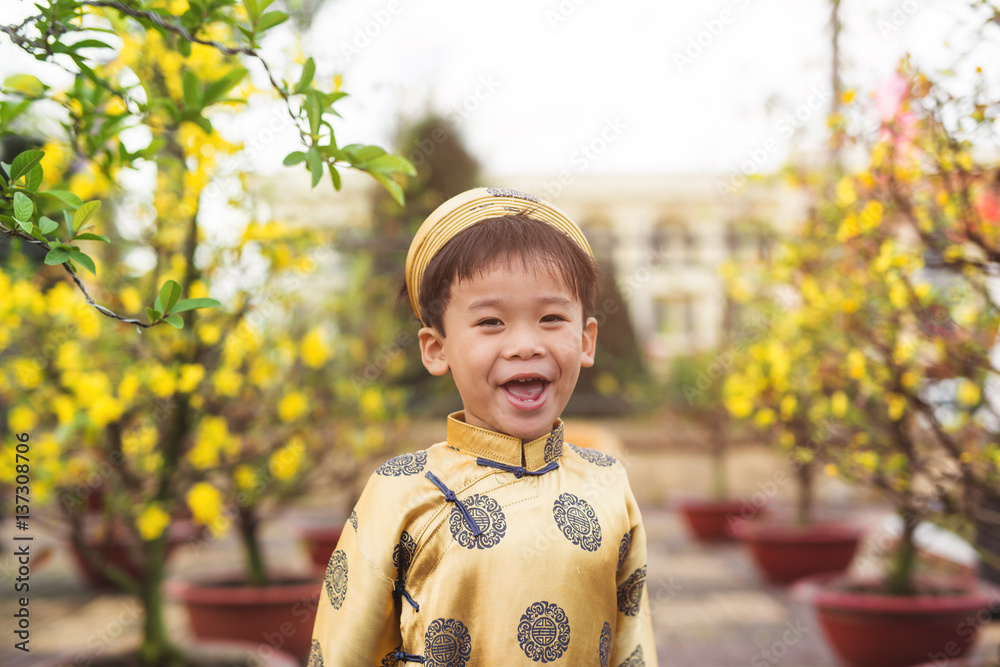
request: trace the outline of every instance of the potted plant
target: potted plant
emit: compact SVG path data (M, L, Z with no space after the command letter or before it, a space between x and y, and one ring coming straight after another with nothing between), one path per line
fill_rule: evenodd
M747 546L761 575L772 584L786 584L812 574L846 570L851 563L863 530L854 522L831 518L828 512L816 513L816 471L833 469L826 458L826 449L837 446L844 430L842 421L853 398L850 382L858 367L841 363L848 351L844 337L838 330L837 313L830 313L828 300L838 294L822 293L818 285L825 284L827 266L814 260L822 254L825 241L808 226L778 245L772 259L727 267L726 275L736 293L747 293L749 281L755 281L758 298L744 304L744 318L767 316L767 325L737 358L723 388L725 405L734 418L747 419L779 444L785 468L776 472L769 484L773 495L793 481L795 502L792 516L763 520L744 508L738 536Z
M704 499L690 498L679 501L677 506L693 536L700 541L709 542L734 540L732 517L738 515L743 508L743 501L729 496L726 468L727 452L730 437L728 416L721 403L724 368L717 355L709 351L676 357L672 364L666 392L667 401L676 408L678 413L691 420L702 432L706 433L711 465L711 485L709 497Z
M982 459L997 436L983 423L971 427L960 417L981 404L981 389L1000 318L985 289L984 275L997 255L976 254L965 238L985 229L964 202L951 200L945 182L974 186L981 171L969 155L970 146L954 134L941 114L965 114L972 123L993 122L969 100L958 100L903 61L898 95L890 98L881 135L871 149L871 165L859 175L839 177L832 196L821 197L806 228L813 240L829 239L825 249L801 261L823 266L817 287L824 298L826 315L816 314L850 346L844 364L854 355L859 371L851 376L848 405L841 421L845 429L843 446L828 449L839 475L852 482L867 484L885 494L899 515L902 527L883 576L861 580L825 575L796 584L796 591L811 600L829 643L844 660L856 666L904 667L930 659L961 658L972 646L980 625L967 623L1000 599L983 584L966 578L918 572L914 534L919 524L940 514L957 513L971 519L968 497L983 488L975 470L985 471L996 462ZM989 435L961 440L960 435L984 429ZM957 275L965 278L967 287L954 293Z
M35 103L59 110L65 135L51 137L40 150L23 151L4 164L0 203L0 235L14 250L2 273L4 322L19 320L21 327L2 329L4 365L15 371L0 384L0 411L9 429L32 438L32 513L56 505L72 542L91 568L139 598L145 614L136 660L143 666L178 664L186 653L166 635L163 584L171 524L188 504L196 522L212 524L222 493L206 472L209 459L230 464L245 455L243 438L233 437L242 390L270 372L265 363L245 379L233 367L244 362L253 343L280 350L299 349L293 340L258 340L245 333L269 314L270 296L258 293L206 318L203 308L221 305L207 295L214 278L231 267L232 250L223 239L210 238L208 220L245 196L238 186L242 172L224 160L236 150L212 126L222 106L247 102L250 75L235 57L238 53L266 68L256 49L265 32L288 17L280 11L264 12L269 2L248 1L239 6L224 3L194 4L178 18L139 8L91 8L77 2L54 3L17 25L3 27L13 43L38 59L77 70L69 89L57 89L35 76L17 73L3 84L3 132L34 131ZM290 154L286 164L306 164L315 185L326 172L339 189L339 167L350 166L369 173L397 197L403 194L394 177L413 170L406 161L371 146L337 146L330 123L337 113L331 106L345 93L320 90L313 82L314 62L306 59L294 82L269 78L289 127L297 128L306 150ZM115 515L111 530L127 534L128 566L117 565L86 540L86 496L100 487L104 510ZM300 257L277 256L278 268L306 273ZM132 182L131 169L142 165L155 183ZM101 275L100 290L83 282L81 267ZM87 252L105 242L98 263ZM4 468L4 483L14 483L16 471ZM269 442L264 457L288 444ZM85 38L60 40L53 50L49 35ZM111 57L92 58L95 49Z

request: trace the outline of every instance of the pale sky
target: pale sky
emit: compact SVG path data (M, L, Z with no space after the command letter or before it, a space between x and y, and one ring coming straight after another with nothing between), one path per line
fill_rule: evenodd
M467 0L329 0L303 39L303 51L316 57L321 84L340 72L350 97L337 104L344 120L335 126L340 144L359 142L388 146L401 116L417 116L425 106L450 116L489 174L505 176L551 175L565 169L592 174L729 172L772 138L777 147L759 171L776 170L795 144L805 149L818 147L829 104L830 56L828 0L707 0L700 2L637 0L507 0L501 4ZM909 51L916 62L931 68L953 65L955 50L972 44L965 1L953 0L842 0L844 86L858 88L860 101L891 74L902 55ZM295 149L293 132L287 131L267 143L256 162L263 171L278 171L283 154ZM276 109L257 108L227 126L239 139L261 134ZM994 81L1000 80L1000 58L995 46L981 45L973 58L963 62L964 73L980 64ZM294 46L287 30L268 39L268 56L280 65ZM14 48L0 36L0 75L36 63L9 54ZM31 3L0 0L6 23L31 11ZM804 136L793 139L780 119L799 109ZM605 148L584 158L580 147L589 144Z

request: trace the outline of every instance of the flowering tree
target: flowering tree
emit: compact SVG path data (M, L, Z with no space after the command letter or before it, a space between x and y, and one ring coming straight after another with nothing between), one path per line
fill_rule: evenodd
M888 591L901 595L915 591L913 532L919 522L935 513L954 511L974 518L985 497L995 497L1000 484L997 408L985 391L996 378L991 355L1000 318L992 289L1000 232L995 211L995 165L976 164L971 138L986 135L994 122L999 104L985 96L985 85L968 97L955 97L904 61L895 95L883 112L881 128L870 144L871 162L865 171L840 178L828 192L821 191L805 224L785 243L764 283L795 290L796 298L787 318L778 322L727 384L727 406L736 416L752 416L761 425L775 421L789 445L797 447L804 435L827 444L822 451L833 460L829 468L851 481L871 483L893 500L905 527L886 582Z
M178 653L164 632L162 586L169 523L184 510L218 534L234 515L245 530L250 577L262 581L265 569L253 537L254 510L263 498L293 494L320 455L331 450L371 451L388 434L403 397L372 383L361 389L333 381L358 363L358 341L329 323L306 325L295 286L329 262L329 237L258 216L252 197L242 189L239 150L215 129L255 94L250 70L263 77L304 144L284 161L307 166L314 187L325 173L340 188L340 167L365 170L399 200L403 191L395 179L413 167L375 146L337 145L332 124L342 91L321 89L312 59L304 60L292 81L281 79L259 55L259 40L287 16L269 9L270 0L137 2L52 0L20 24L0 26L10 41L49 67L38 76L23 74L6 79L0 102L0 133L47 136L40 150L23 151L3 166L0 233L14 251L0 273L1 348L0 413L11 432L32 432L33 505L58 504L74 541L94 567L140 597L146 611L140 657L144 665L169 664ZM139 578L99 558L86 542L82 497L99 488L109 529L133 536L131 552L145 575ZM241 239L211 224L222 214L249 220ZM232 287L225 307L207 295L226 281ZM174 325L145 337L109 317L145 330L165 322ZM88 288L80 267L100 277L100 293ZM9 484L15 477L6 457L0 475ZM59 68L72 74L68 87L57 85ZM42 249L44 265L33 262L34 249ZM254 272L258 281L239 279Z

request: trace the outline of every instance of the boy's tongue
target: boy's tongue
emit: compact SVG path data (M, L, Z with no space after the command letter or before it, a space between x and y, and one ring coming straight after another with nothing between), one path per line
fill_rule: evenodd
M544 389L545 381L540 379L534 379L523 381L511 381L503 385L509 393L521 400L535 400L540 396Z

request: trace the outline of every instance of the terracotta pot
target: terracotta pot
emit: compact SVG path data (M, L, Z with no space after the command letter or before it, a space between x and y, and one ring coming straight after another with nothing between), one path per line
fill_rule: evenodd
M144 579L145 571L141 564L135 564L129 554L129 539L114 530L110 534L98 536L89 529L85 538L87 542L98 554L101 559L122 569L138 580ZM172 523L169 530L165 556L169 558L176 548L199 535L203 528L191 521L178 520ZM72 542L68 542L71 553L87 583L91 588L106 589L117 589L118 585L93 568Z
M224 638L242 640L283 650L303 660L309 655L315 617L322 586L322 576L278 576L272 576L271 583L262 587L253 587L246 584L243 576L223 576L192 581L173 579L166 581L165 589L168 595L184 604L188 613L192 633L200 639Z
M990 588L971 579L954 577L933 588L926 584L922 586L925 591L956 591L952 593L901 596L853 591L841 588L847 580L843 575L826 573L801 580L792 588L794 597L811 600L829 646L851 667L908 667L929 661L938 662L964 656L972 647L980 626L990 621L986 614L1000 612L1000 590Z
M739 537L747 546L762 577L770 583L783 585L808 576L826 572L843 572L849 567L863 532L860 528L841 523L814 523L806 526L767 522L749 522L740 532Z
M299 531L305 544L311 561L318 570L325 571L333 552L336 548L344 528L344 525L332 526L304 525L299 527Z
M696 540L704 542L731 541L736 538L736 527L746 522L740 514L744 504L738 500L724 500L689 500L678 503L678 509Z
M217 667L231 667L235 665L251 667L299 667L299 661L289 653L257 644L230 640L193 641L182 647L187 655L199 659L198 665L213 664ZM35 667L61 667L85 664L91 667L119 667L124 663L123 659L135 655L134 652L124 653L106 653L102 651L93 653L64 653L49 657L40 657L32 663Z

